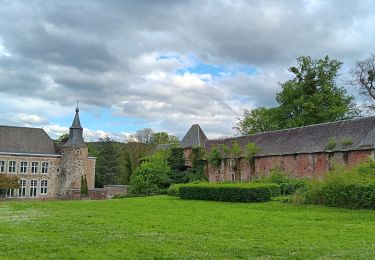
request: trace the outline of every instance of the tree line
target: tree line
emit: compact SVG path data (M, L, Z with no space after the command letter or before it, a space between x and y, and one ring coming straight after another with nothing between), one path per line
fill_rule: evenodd
M139 130L133 135L132 135L127 143L115 141L109 137L100 138L98 142L91 142L87 143L90 155L97 157L96 166L95 187L103 187L103 185L114 184L129 184L132 176L135 171L140 165L141 160L155 150L158 144L175 144L179 143L179 139L175 136L169 134L165 132L155 132L149 128L144 128L146 129Z

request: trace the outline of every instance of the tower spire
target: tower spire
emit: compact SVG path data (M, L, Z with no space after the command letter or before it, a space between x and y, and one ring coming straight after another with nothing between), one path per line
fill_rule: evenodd
M78 99L77 101L77 106L75 110L75 116L72 124L69 131L69 138L65 146L75 146L86 147L86 146L83 139L83 129L81 125L79 116Z

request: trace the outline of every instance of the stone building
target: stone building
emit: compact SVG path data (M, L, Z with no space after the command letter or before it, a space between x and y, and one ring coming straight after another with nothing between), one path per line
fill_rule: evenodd
M63 197L69 194L80 190L81 182L81 177L86 178L89 190L94 188L95 174L95 164L96 158L88 156L88 149L83 139L83 129L80 123L78 106L77 108L72 126L70 127L69 138L65 144L56 145L44 130L40 128L35 128L8 126L0 126L0 174L4 174L18 177L20 186L20 189L11 189L4 191L2 195L8 198L52 198Z
M268 174L271 170L276 168L298 177L320 177L336 164L342 164L352 166L365 160L369 157L374 158L375 144L375 117L365 117L354 119L313 125L282 130L265 132L251 135L211 140L207 139L198 125L192 127L182 141L181 145L184 149L185 158L189 158L193 146L202 146L208 154L215 146L221 151L222 158L221 167L215 167L207 162L206 171L210 182L237 181L249 181L260 176ZM236 141L241 147L242 153L238 165L234 167L238 161L229 154L225 155L222 151L223 144L230 148ZM246 144L253 143L261 149L254 157L252 164L245 158Z

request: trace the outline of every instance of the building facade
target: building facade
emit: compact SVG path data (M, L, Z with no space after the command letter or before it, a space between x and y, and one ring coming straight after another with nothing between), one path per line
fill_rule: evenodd
M204 136L202 141L202 129L197 125L192 127L182 141L181 145L184 149L185 158L188 160L192 147L197 146L203 147L208 155L214 147L220 151L222 159L219 167L215 167L207 162L206 167L206 173L210 182L247 181L266 175L273 169L278 169L297 177L321 177L335 165L339 164L353 166L370 158L374 158L375 148L375 117L364 117L355 119L339 121L282 130L265 132L257 134L237 137L209 140ZM230 154L224 154L223 147L232 147L234 143L238 143L242 151L240 158L235 158ZM246 147L250 142L260 149L250 161L246 156Z
M54 142L43 129L37 128L6 126L0 126L0 174L15 176L19 179L19 189L13 189L3 190L1 196L9 198L54 198L63 197L80 190L81 179L86 178L89 189L93 189L95 180L95 166L96 158L88 156L88 149L83 139L83 129L80 123L79 114L79 110L77 107L72 126L70 128L68 141L63 144L55 144Z

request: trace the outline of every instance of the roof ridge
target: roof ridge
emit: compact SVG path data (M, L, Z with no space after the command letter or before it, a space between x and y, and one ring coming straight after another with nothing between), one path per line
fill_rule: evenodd
M35 127L21 126L16 126L4 125L0 125L0 127L4 127L15 128L21 128L32 129L45 130L41 127Z
M209 139L206 141L212 141L228 139L233 139L237 138L254 136L271 133L275 133L280 132L292 130L301 129L319 126L324 125L328 125L335 124L348 121L350 122L355 121L368 119L373 118L375 119L375 116L367 116L363 117L358 117L350 119L345 119L334 121L321 123L296 127L282 129L266 131L253 134L237 136Z

